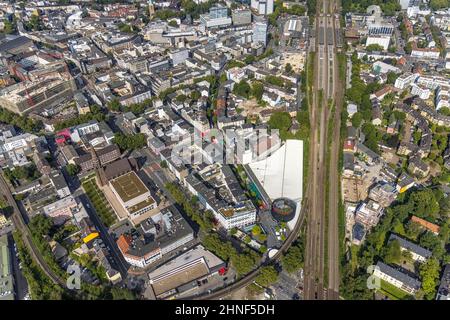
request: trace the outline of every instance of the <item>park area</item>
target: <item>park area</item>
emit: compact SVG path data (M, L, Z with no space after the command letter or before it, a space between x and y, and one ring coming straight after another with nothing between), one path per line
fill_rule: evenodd
M89 198L91 202L94 206L95 210L105 226L109 227L115 223L117 219L115 214L102 191L100 190L95 181L95 179L89 179L82 183L83 188Z
M410 295L404 291L385 281L381 279L381 289L378 291L382 294L385 295L391 300L402 300L407 299L411 296Z

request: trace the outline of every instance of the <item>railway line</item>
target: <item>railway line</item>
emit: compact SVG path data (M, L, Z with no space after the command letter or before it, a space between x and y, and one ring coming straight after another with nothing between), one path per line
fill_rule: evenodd
M22 238L24 243L33 259L48 277L56 284L60 285L62 287L66 287L66 282L55 274L47 264L41 254L32 241L30 231L26 225L21 213L14 198L11 193L9 188L5 180L4 180L2 172L0 172L0 190L13 210L11 219L16 229L22 234Z
M332 139L331 152L328 152L328 141L330 137L339 137L340 124L335 125L336 120L340 120L340 108L332 107L329 102L335 104L338 85L338 73L337 56L338 46L342 46L342 41L338 44L337 38L340 34L339 16L336 10L338 6L336 0L323 0L318 3L318 8L315 20L316 26L316 48L319 58L315 60L314 73L314 91L312 105L311 127L312 131L311 148L313 169L311 173L310 185L312 186L308 195L311 205L308 214L308 225L305 266L305 287L304 298L308 300L339 299L339 280L338 259L339 249L337 209L338 193L338 169L339 139ZM331 209L326 208L327 183L329 183L328 202ZM328 131L328 123L333 120L330 133ZM328 217L324 211L328 210Z

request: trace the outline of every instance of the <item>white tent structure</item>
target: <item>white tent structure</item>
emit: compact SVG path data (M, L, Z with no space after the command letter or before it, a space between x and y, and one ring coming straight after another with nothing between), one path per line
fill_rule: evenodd
M290 199L297 203L297 208L295 218L288 222L288 226L291 230L299 217L301 203L303 196L302 190L303 180L303 141L299 140L287 140L280 148L265 159L249 164L249 166L265 191L272 201L281 197L285 197Z

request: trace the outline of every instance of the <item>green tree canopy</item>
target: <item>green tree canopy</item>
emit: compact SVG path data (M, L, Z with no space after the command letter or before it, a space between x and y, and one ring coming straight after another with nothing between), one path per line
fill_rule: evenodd
M251 87L244 79L237 84L234 85L233 89L233 93L237 95L245 98L249 98L251 90Z
M434 299L435 297L436 288L438 283L439 275L440 268L439 263L436 259L430 257L425 263L421 265L419 273L421 277L422 283L422 289L424 293L426 298L430 300Z
M275 268L274 266L265 266L260 269L260 272L255 281L258 284L264 287L267 287L276 282L278 278L278 273Z

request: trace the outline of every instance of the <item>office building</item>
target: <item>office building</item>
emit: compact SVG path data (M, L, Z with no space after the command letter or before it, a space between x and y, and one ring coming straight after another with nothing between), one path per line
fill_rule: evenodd
M268 26L267 21L258 21L253 24L253 43L255 44L262 43L265 47L267 44L267 36Z
M211 7L208 14L206 14L200 15L200 21L203 26L208 29L209 28L216 28L225 27L231 25L232 21L230 17L228 17L228 8L223 6L218 5L218 6Z
M232 21L235 26L247 25L251 23L252 19L251 11L246 9L236 9L232 11Z
M251 7L257 14L264 15L268 15L273 13L274 5L274 0L251 0Z

